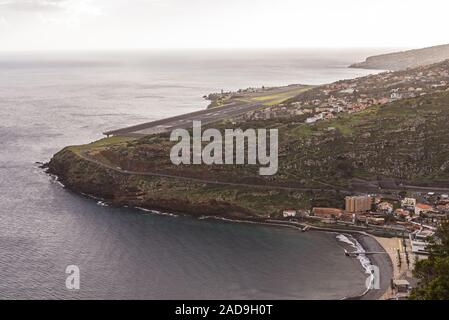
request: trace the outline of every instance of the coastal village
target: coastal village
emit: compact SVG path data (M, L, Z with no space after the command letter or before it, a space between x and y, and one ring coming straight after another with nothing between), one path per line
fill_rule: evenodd
M439 225L449 219L449 193L429 192L401 192L397 194L359 194L347 196L342 204L343 209L323 207L287 209L282 212L283 221L303 223L334 228L364 232L381 236L378 241L386 241L383 245L387 250L394 265L394 274L391 280L391 289L383 298L396 300L407 299L413 285L415 285L412 273L414 263L428 256L427 248ZM398 72L386 72L357 79L341 81L311 89L293 99L245 114L235 119L236 123L250 121L280 119L284 118L302 122L313 126L316 122L336 118L342 113L354 113L362 111L372 106L381 106L399 100L420 97L449 90L449 59L441 63ZM397 240L397 242L387 240L389 238ZM302 231L308 231L307 226ZM250 92L256 92L255 88Z
M441 223L449 220L449 195L435 192L427 193L414 193L410 195L396 195L366 194L353 195L345 197L344 209L337 208L315 207L310 210L302 209L287 209L282 212L282 220L294 223L305 223L312 226L326 226L326 228L352 230L358 232L367 232L385 238L402 239L395 243L387 240L386 246L391 245L387 250L394 265L395 272L388 298L393 299L407 299L413 281L412 272L414 263L428 256L427 247L437 228ZM308 231L307 227L302 231Z
M336 118L339 113L352 113L359 112L376 105L384 105L398 100L419 97L449 90L449 60L440 63L399 72L385 72L378 74L350 80L343 80L330 84L316 87L305 92L290 100L243 114L235 118L236 122L285 118L291 119L298 118L309 125L322 120ZM268 90L264 87L259 89L250 88L235 93L229 92L218 94L213 94L210 98L220 101L231 98L235 94L261 92Z

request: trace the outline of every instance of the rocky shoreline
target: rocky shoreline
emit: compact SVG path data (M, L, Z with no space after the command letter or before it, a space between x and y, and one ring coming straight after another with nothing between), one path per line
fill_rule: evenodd
M68 147L59 152L45 165L48 173L53 175L67 188L75 192L103 199L112 205L117 206L141 207L146 209L185 214L197 217L208 215L215 215L230 218L257 218L258 216L251 211L228 202L216 200L202 201L196 201L190 198L187 189L181 197L179 193L173 195L157 192L164 186L166 190L184 184L186 180L177 180L173 178L155 177L140 177L133 175L127 175L86 160ZM189 187L196 188L203 188L204 184L189 181Z
M114 206L125 206L154 211L169 212L173 214L187 215L201 219L214 219L237 223L259 224L268 226L293 228L301 231L305 225L295 225L287 223L281 223L251 214L235 206L229 205L218 206L210 203L192 203L186 200L160 198L154 197L150 199L139 198L128 187L135 177L125 175L108 169L85 160L70 149L65 148L53 157L50 162L42 166L48 174L53 175L65 188L78 193ZM357 297L349 297L345 299L353 300L369 300L380 299L388 288L393 273L392 268L392 263L388 255L382 256L369 256L371 263L380 267L381 276L381 290L371 290ZM365 251L385 251L373 236L352 230L337 230L312 227L310 231L351 234L361 245Z

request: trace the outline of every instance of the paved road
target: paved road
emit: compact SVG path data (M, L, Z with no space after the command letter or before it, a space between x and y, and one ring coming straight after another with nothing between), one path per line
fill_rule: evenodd
M229 186L238 186L262 189L271 189L291 191L310 191L319 192L326 191L335 192L337 191L345 193L353 193L357 191L353 189L347 189L316 181L314 181L328 186L330 188L291 187L287 187L276 185L253 184L228 182L215 180L194 178L156 172L142 172L126 170L116 166L112 166L92 158L85 154L82 150L79 154L84 160L88 161L120 173L130 175L135 175L159 177L177 179L195 182L218 185ZM412 186L406 186L396 189L385 189L377 190L381 192L417 191L415 190L421 187ZM432 189L436 191L444 191L449 193L449 189L435 188L439 190Z
M108 136L113 135L144 135L168 132L178 128L192 128L192 121L201 121L203 125L220 121L224 119L240 115L264 107L261 102L249 103L239 103L235 102L215 109L208 109L159 120L120 129L104 132L104 134Z
M96 164L117 172L128 175L136 175L158 177L178 179L183 180L202 183L218 185L229 186L238 186L254 188L265 189L273 189L291 191L331 191L335 193L336 189L308 188L306 187L288 187L273 185L254 184L238 183L228 182L215 180L194 178L162 173L158 172L141 172L135 171L125 170L119 167L110 165L90 157L83 152L79 152L79 156L85 160ZM348 191L340 189L339 191Z

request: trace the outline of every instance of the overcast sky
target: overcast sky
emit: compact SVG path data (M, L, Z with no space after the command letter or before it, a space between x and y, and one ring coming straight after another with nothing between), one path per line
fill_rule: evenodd
M0 0L0 50L25 50L114 49L179 48L224 48L317 47L419 47L449 43L449 0L443 0L274 0Z

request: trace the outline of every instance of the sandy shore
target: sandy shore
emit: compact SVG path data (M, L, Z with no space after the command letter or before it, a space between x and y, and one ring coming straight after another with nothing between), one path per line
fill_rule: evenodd
M385 251L389 254L390 258L393 263L393 277L396 279L405 279L413 283L413 276L412 271L414 267L415 261L415 255L411 251L411 246L408 240L406 240L406 247L404 247L402 243L402 239L398 238L386 238L376 237L376 239L383 247ZM392 293L391 290L387 290L387 291L380 299L388 299L392 297ZM408 252L410 261L410 265L407 265L405 255L406 250ZM399 265L398 249L401 257L401 262Z
M378 300L382 298L389 290L392 278L394 274L394 264L389 255L387 251L377 239L373 236L369 235L357 234L353 234L354 238L360 243L366 252L385 252L385 254L379 254L369 255L368 257L372 265L378 266L380 273L380 289L369 290L365 295L360 298L362 300Z
M398 266L398 262L397 251L399 248L400 252L403 252L403 248L402 243L400 238L389 238L375 237L375 239L379 242L390 257L391 261L393 262L393 266L394 276L395 278L399 277L402 273L406 271L406 268L405 263L400 267Z

